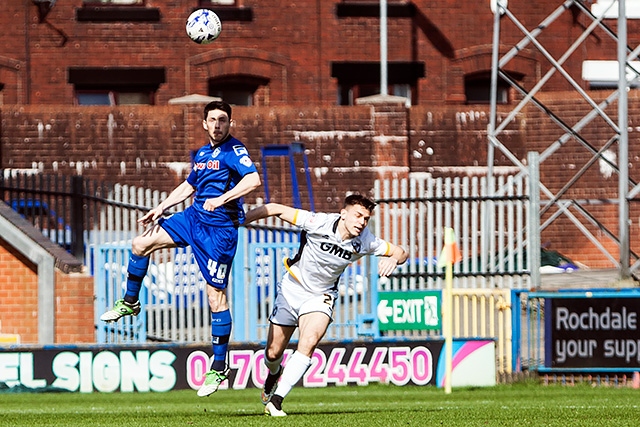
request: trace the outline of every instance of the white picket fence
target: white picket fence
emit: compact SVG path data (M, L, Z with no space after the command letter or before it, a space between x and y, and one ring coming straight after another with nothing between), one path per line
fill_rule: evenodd
M447 226L454 229L463 261L454 265L454 287L475 289L479 288L492 289L498 288L525 289L530 287L527 260L527 219L529 214L527 190L522 180L517 180L512 176L495 176L495 184L490 188L485 177L469 176L442 179L427 177L405 180L377 181L374 190L378 206L373 226L377 235L393 243L408 249L410 255L408 263L400 268L403 277L391 281L390 290L441 289L442 270L437 268L437 258L441 253L444 242L444 231Z

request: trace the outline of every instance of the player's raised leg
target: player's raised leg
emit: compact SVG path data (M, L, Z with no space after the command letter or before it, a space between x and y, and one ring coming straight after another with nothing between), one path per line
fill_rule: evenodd
M175 246L174 242L166 231L160 225L156 225L140 235L134 238L132 242L132 252L130 256L127 268L127 275L126 290L124 298L120 299L115 302L114 307L101 315L100 320L107 322L114 322L125 316L137 316L141 310L141 306L139 300L139 296L143 281L148 269L149 263L149 257L152 252L161 248Z

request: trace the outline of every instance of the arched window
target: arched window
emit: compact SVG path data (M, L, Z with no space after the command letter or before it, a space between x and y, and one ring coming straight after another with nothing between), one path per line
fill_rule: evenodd
M338 79L338 94L337 101L338 105L354 105L355 99L380 93L380 64L376 62L333 62L331 77ZM417 103L416 94L417 81L425 75L424 64L419 62L389 62L388 67L388 94L407 98L411 104Z
M210 79L208 85L208 95L220 98L232 105L250 106L254 105L256 91L261 87L268 85L269 80L265 78L247 75L232 75L230 76L218 77Z
M160 67L144 68L96 68L70 67L67 81L73 85L76 105L120 105L143 104L150 105L154 104L155 94L159 86L165 82L165 69Z
M108 6L115 5L141 5L145 3L145 1L143 0L83 0L83 4L84 3L92 5L99 4L110 5Z
M491 71L483 71L466 75L465 74L464 82L466 102L471 104L474 103L489 103L491 94ZM509 94L510 84L503 79L499 77L497 87L497 104L505 104L510 101ZM517 81L522 79L521 75L515 75L511 74L512 78Z

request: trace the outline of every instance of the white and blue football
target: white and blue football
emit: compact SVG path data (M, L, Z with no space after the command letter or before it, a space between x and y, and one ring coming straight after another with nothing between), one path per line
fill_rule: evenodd
M199 9L195 11L188 17L186 25L186 31L191 40L199 44L207 44L212 42L218 38L222 30L222 25L220 19L213 11L206 9Z

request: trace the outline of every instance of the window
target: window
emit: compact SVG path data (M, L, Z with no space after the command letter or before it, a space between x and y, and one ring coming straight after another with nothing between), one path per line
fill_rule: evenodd
M76 90L75 98L77 105L149 105L153 104L154 92L131 92L112 90L101 90L86 91L79 89L81 90Z
M251 76L235 75L231 76L211 79L209 82L208 95L221 98L226 102L233 105L249 106L255 105L255 94L260 88L268 85L269 81L267 79Z
M338 105L355 105L355 100L359 98L380 94L380 84L347 84L338 86ZM392 84L388 86L388 94L407 98L407 106L411 106L412 92L411 86L407 84Z
M199 0L200 5L201 7L214 6L235 6L236 2L236 0Z
M138 104L149 105L154 103L155 94L160 84L165 83L165 73L164 68L117 68L70 68L68 82L74 85L76 104L81 105L125 105Z
M604 15L605 18L618 18L618 14L619 6L618 1L610 0L596 0L591 7L591 12L597 17ZM640 0L626 0L625 7L626 17L632 19L640 19Z
M239 22L253 22L253 12L252 7L239 4L238 0L198 0L197 5L200 8L208 8L214 10L215 12L223 22L228 22L232 21Z
M97 4L112 5L143 5L145 1L146 0L84 0L85 5L86 4L94 4L99 3Z
M482 72L465 76L465 95L467 103L489 103L491 94L491 77L490 72ZM509 102L509 90L510 86L506 81L499 77L497 89L497 98L496 100L498 104L504 104ZM517 80L521 80L522 76L513 79Z
M77 22L101 23L116 22L160 22L160 8L147 6L148 0L83 0L82 8L75 8L76 16Z
M380 8L377 1L365 0L344 0L336 4L336 15L338 18L355 17L380 17ZM387 0L387 16L391 18L412 18L416 16L418 9L413 2L401 0Z
M338 80L338 92L337 101L338 105L354 105L356 99L380 93L380 64L376 62L337 62L332 64L332 76ZM389 62L387 69L388 94L407 98L409 104L417 104L417 99L413 99L418 79L424 77L424 64L419 62Z

